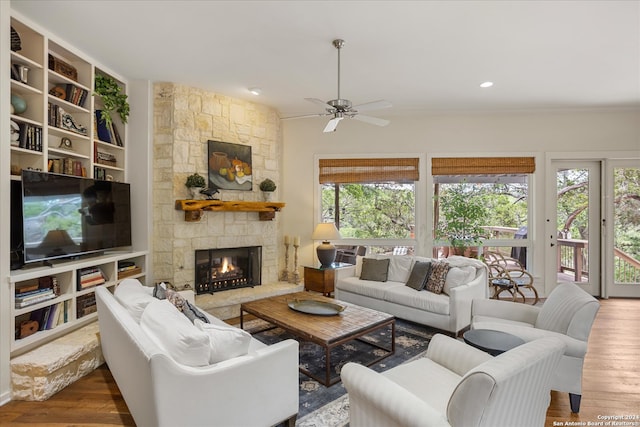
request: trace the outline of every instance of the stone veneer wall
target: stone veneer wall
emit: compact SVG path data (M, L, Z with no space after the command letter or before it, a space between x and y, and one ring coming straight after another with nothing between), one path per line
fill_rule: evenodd
M187 176L195 172L207 177L207 140L213 140L252 146L253 191L237 191L221 190L221 200L262 201L262 196L257 184L267 177L280 184L281 135L280 122L275 110L265 106L174 83L156 83L154 87L154 108L153 245L151 249L154 275L154 280L167 280L179 288L194 282L194 250L199 249L250 246L262 246L262 283L276 282L278 278L278 263L281 245L278 245L278 214L273 221L260 221L256 212L206 212L200 222L184 222L184 212L175 209L175 200L192 198L184 184ZM277 189L274 200L279 200Z

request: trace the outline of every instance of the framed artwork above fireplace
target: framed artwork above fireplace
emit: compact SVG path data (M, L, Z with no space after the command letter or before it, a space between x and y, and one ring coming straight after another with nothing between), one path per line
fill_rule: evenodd
M208 187L229 190L252 191L252 157L251 146L239 144L208 140Z

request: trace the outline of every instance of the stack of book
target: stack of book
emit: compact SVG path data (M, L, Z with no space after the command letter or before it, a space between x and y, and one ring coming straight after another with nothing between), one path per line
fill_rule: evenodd
M95 298L95 293L92 292L81 296L76 299L76 316L78 319L82 317L97 311L96 301Z
M15 308L19 309L25 307L45 301L51 299L55 298L57 296L52 288L44 288L20 293L16 293L15 298Z
M77 290L81 290L100 285L106 282L106 279L101 269L97 267L89 267L87 268L79 269L77 275L78 273L78 281Z
M117 161L116 157L112 154L110 153L97 151L96 154L96 160L95 158L96 163L103 164L115 167L117 166Z
M118 261L118 279L122 279L133 275L141 273L141 267L136 266L135 262L127 261Z
M25 307L45 301L57 297L59 294L59 289L57 277L53 276L46 276L23 283L15 288L15 308L19 309Z
M42 151L42 128L37 126L32 125L27 123L18 123L19 129L19 139L12 144L17 147L40 152Z
M83 165L81 161L71 158L58 158L56 159L49 159L48 164L48 172L57 173L76 176L86 176L86 169Z

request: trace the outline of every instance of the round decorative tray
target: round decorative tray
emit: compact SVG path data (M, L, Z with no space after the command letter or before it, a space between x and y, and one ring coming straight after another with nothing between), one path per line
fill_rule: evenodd
M337 315L346 308L337 304L313 300L295 300L288 303L288 306L292 309L296 311L308 314L327 316Z

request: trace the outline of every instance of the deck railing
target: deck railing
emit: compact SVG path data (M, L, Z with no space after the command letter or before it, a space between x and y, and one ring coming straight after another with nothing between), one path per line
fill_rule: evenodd
M640 283L640 262L628 254L617 248L614 248L614 267L615 277L614 281L617 283Z
M557 239L558 247L558 260L557 264L559 273L572 272L574 276L574 281L579 282L583 281L583 277L588 279L588 241L584 240L570 239Z

